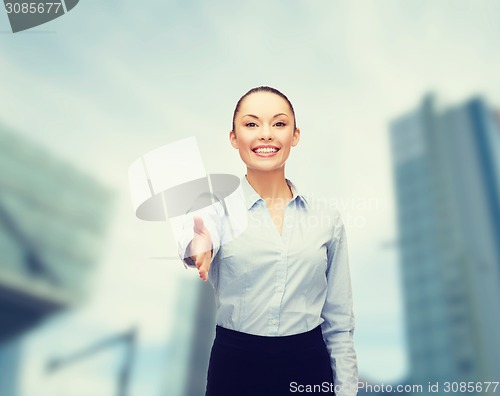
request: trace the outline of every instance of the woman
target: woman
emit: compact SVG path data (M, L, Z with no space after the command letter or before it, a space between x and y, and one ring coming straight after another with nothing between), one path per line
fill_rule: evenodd
M345 395L355 395L357 391L357 362L353 342L354 320L345 231L340 215L336 209L300 193L296 186L285 177L285 164L292 148L298 144L300 137L292 104L284 94L273 88L264 86L251 89L239 99L233 115L233 125L229 135L231 144L238 151L247 169L241 183L248 212L248 225L242 235L219 247L220 228L199 217L194 218L194 236L187 249L203 280L210 280L215 290L217 313L216 335L210 357L206 395L284 395L305 392Z

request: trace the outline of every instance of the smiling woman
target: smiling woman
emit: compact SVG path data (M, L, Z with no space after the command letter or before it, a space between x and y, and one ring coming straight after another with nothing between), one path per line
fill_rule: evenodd
M292 384L323 385L320 392L354 396L357 391L357 360L353 345L354 320L345 230L339 213L334 208L321 206L320 201L302 194L294 183L285 177L285 164L293 147L300 142L300 129L296 127L295 112L288 98L276 89L269 87L257 87L247 92L237 103L233 116L233 126L229 134L230 143L238 152L247 169L241 184L248 225L242 234L226 243L220 243L224 230L223 224L214 224L214 218L195 217L193 239L187 247L188 255L196 264L201 278L213 284L216 301L216 335L211 352L206 391L206 396L257 395L287 395L296 392Z

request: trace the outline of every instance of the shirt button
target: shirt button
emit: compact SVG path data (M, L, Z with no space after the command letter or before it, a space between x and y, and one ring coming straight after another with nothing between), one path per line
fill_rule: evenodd
M276 292L281 292L282 290L282 289L279 285L276 289Z
M275 319L273 319L272 322L272 324L275 324L273 325L277 324L277 320Z

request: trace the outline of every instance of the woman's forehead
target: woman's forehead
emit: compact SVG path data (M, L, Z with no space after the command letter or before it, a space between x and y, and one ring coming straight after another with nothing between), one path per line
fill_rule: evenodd
M291 110L286 100L278 95L270 92L256 92L245 97L241 103L239 114L243 115L250 112L251 113L258 112L265 113L269 112L274 114L279 113L291 114Z

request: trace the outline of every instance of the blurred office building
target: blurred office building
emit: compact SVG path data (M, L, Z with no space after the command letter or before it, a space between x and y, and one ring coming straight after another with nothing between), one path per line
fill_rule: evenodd
M413 383L425 385L439 381L441 388L445 381L500 381L500 123L497 115L481 97L473 98L460 105L446 108L438 104L433 95L428 95L417 109L394 120L390 126L390 133L396 197L398 234L406 333L410 364L410 378ZM491 393L493 386L485 393L485 385L482 390L466 390L467 395ZM453 393L461 393L462 389L456 389Z
M181 280L182 286L176 305L177 309L175 314L174 327L169 346L167 369L164 379L164 390L161 396L189 396L205 394L209 358L212 345L215 335L215 300L213 286L208 282L203 282L196 276L188 276L195 274L190 274Z
M111 191L62 160L56 158L43 148L0 125L0 395L16 396L16 367L23 358L19 338L49 316L82 302L89 291L89 282L102 252L104 236L110 217L110 209L113 198Z

